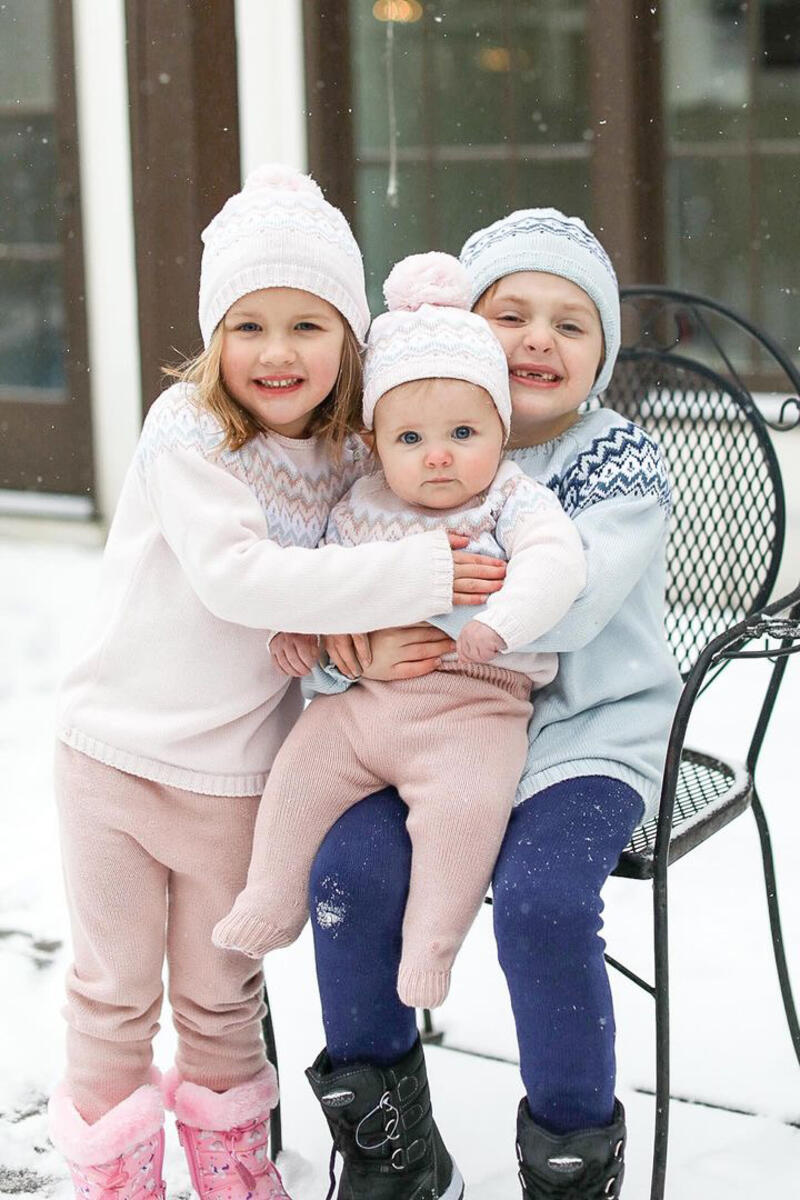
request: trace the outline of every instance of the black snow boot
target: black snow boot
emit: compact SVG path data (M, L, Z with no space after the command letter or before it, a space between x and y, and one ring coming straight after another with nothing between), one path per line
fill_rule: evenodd
M560 1135L553 1134L536 1125L530 1115L527 1100L524 1096L518 1110L517 1135L517 1151L523 1200L615 1200L620 1196L624 1170L624 1153L626 1133L623 1106L616 1101L611 1126Z
M332 1070L326 1050L322 1052L306 1074L330 1127L335 1147L331 1159L331 1198L334 1188L333 1164L337 1149L344 1159L336 1200L461 1200L464 1185L433 1120L424 1057L419 1040L404 1058L388 1068L354 1064Z

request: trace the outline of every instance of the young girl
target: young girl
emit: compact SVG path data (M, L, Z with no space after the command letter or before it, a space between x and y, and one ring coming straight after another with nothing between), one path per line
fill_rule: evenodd
M164 1101L174 1109L195 1188L204 1200L266 1200L287 1195L266 1153L267 1117L277 1098L275 1071L265 1060L259 1025L263 1012L261 971L247 958L210 949L210 932L244 883L257 804L275 753L302 708L298 689L270 663L266 630L290 626L311 633L403 620L409 606L421 617L450 609L452 601L494 590L499 569L488 560L452 554L444 531L426 532L393 545L315 550L332 506L363 469L363 446L345 434L361 402L360 346L369 321L360 254L347 224L308 177L277 167L259 169L205 230L199 312L205 350L150 408L109 535L93 642L65 681L55 773L75 959L67 978L67 1069L50 1105L52 1139L68 1160L79 1197L129 1200L162 1195ZM178 1046L175 1066L159 1088L151 1050L162 1000L162 964L166 953ZM381 587L388 572L397 582L393 593Z
M493 877L495 933L515 1016L525 1094L518 1109L517 1148L523 1197L586 1200L620 1195L625 1131L623 1108L615 1099L614 1021L601 937L601 889L636 825L656 808L666 742L680 683L663 634L664 554L669 508L668 486L659 450L641 429L609 410L580 411L585 399L602 394L611 376L621 337L616 275L604 250L582 222L546 208L515 213L469 238L462 253L477 310L487 319L507 353L512 404L510 456L529 476L552 488L580 532L588 564L588 585L560 623L526 649L559 654L559 674L536 696L527 764ZM402 914L410 871L405 807L394 791L369 796L340 819L320 849L312 874L311 905L327 1046L308 1073L345 1161L339 1197L402 1200L418 1195L459 1196L454 1169L431 1118L424 1063L413 1010L400 1004L393 984L402 949ZM379 680L435 668L438 654L452 643L423 627L371 635L372 661L364 673ZM342 1107L330 1099L345 1086L351 1099ZM460 622L436 621L456 636Z
M324 835L340 814L370 791L391 782L399 788L410 810L408 826L413 845L411 884L403 924L403 954L398 973L399 997L410 1006L429 1007L442 1003L449 988L451 963L485 895L526 758L531 686L551 682L557 666L554 654L517 655L512 652L558 623L586 582L579 535L550 491L501 457L512 413L504 351L483 318L469 311L470 283L464 267L448 254L413 255L393 268L384 288L390 311L373 321L365 360L364 427L371 430L380 471L358 480L330 515L325 541L347 546L398 538L437 527L469 533L473 549L508 557L508 577L479 620L470 621L459 634L456 653L436 673L404 683L363 680L351 689L318 698L301 716L274 763L259 813L247 886L213 934L215 944L258 957L295 939L306 920L309 870Z

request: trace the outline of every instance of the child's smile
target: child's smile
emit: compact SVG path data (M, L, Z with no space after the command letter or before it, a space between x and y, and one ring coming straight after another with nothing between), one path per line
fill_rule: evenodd
M577 420L577 411L593 386L603 355L603 339L600 318L594 303L580 287L565 278L543 272L523 271L506 276L490 289L475 307L488 321L503 346L508 361L512 408L511 446L540 444L559 435Z
M324 401L335 385L340 366L344 336L344 322L332 305L309 293L294 288L267 288L244 296L229 309L224 319L224 337L221 358L221 373L230 395L265 428L289 437L303 437L315 407Z

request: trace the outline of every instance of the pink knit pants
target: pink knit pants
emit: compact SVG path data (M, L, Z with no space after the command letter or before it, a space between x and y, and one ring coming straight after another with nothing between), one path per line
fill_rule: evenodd
M258 798L215 797L163 786L111 768L59 743L56 754L56 783L66 888L75 957L67 975L67 1090L84 1120L92 1123L149 1080L152 1048L163 997L162 971L165 955L169 970L169 999L178 1036L177 1066L181 1078L220 1092L252 1078L266 1062L260 1033L263 979L260 966L239 954L218 950L211 945L211 930L242 887L250 855Z
M247 884L230 915L214 931L215 941L255 957L295 940L306 920L309 871L322 839L341 814L366 795L390 784L396 787L409 808L408 829L412 844L411 878L403 925L403 950L398 979L398 995L409 1005L429 1008L442 1002L449 988L451 964L485 895L528 751L527 726L531 713L529 680L515 672L485 666L477 677L443 670L415 680L383 682L364 679L343 694L319 697L305 710L276 757L259 811Z

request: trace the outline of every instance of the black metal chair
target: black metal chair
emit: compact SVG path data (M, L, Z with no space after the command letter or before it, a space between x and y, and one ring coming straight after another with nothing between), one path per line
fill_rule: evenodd
M760 839L774 952L790 1035L800 1062L800 1032L783 945L769 832L755 778L759 754L790 655L800 649L800 587L770 604L785 540L785 503L780 471L770 434L800 425L800 374L780 348L750 322L710 299L664 288L634 287L622 290L624 345L604 403L644 427L661 446L669 469L673 494L672 534L669 548L666 630L685 682L671 731L658 816L636 831L614 874L652 882L654 921L654 983L648 982L607 954L608 963L654 997L656 1022L656 1116L650 1200L664 1200L669 1114L668 865L695 849L749 806L754 812ZM695 701L732 659L768 658L773 665L756 726L742 766L685 747L686 728ZM770 379L770 390L789 395L775 423L763 415L743 377L756 374ZM423 1039L442 1041L427 1011L423 1013ZM274 1111L271 1141L273 1156L280 1147L280 1111ZM275 1061L274 1037L268 1015L263 1028L270 1058ZM794 407L793 420L782 419Z
M789 1032L800 1063L800 1034L783 945L770 837L755 778L759 755L790 654L800 650L800 587L770 605L785 539L785 503L780 471L770 434L800 425L800 374L778 345L748 321L710 299L659 287L632 287L623 290L623 348L604 403L644 427L662 447L672 483L673 510L668 562L666 632L685 682L671 731L658 815L636 831L613 874L652 882L654 918L654 983L650 983L607 954L607 962L655 998L656 1027L656 1108L651 1200L664 1197L669 1111L668 865L700 845L750 806L759 831L774 952ZM686 728L695 701L732 659L767 658L774 664L751 741L741 766L686 747ZM775 423L762 414L742 376L756 374L768 378L770 390L789 395ZM423 1038L440 1041L428 1011L423 1013ZM793 420L782 419L794 407Z

